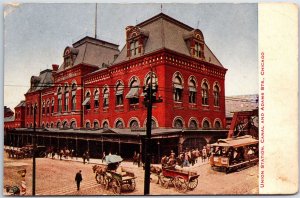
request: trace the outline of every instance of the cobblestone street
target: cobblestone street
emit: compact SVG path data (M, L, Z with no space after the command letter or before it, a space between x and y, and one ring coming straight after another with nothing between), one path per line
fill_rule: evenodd
M46 158L36 158L36 195L109 195L113 194L112 190L104 190L104 188L95 181L95 175L92 170L93 163L99 163L100 160L91 159L90 164L83 164L80 158L71 160L62 160ZM236 172L228 174L221 172L213 171L207 163L202 164L198 164L188 169L200 173L198 186L192 191L187 191L185 194L254 194L258 193L258 167L256 166ZM21 177L17 173L17 171L26 168L27 172L25 179L27 184L27 195L31 195L32 185L32 159L9 159L5 153L4 164L4 185L19 185L21 181ZM136 189L132 192L122 192L123 195L142 195L144 186L144 172L142 168L125 161L121 163L124 168L135 173L136 177ZM161 187L157 182L157 176L151 175L152 179L150 189L150 193L153 195L174 195L183 194L176 191L174 187L171 186L167 189ZM75 180L75 175L78 170L82 170L83 180L81 184L81 189L77 192Z

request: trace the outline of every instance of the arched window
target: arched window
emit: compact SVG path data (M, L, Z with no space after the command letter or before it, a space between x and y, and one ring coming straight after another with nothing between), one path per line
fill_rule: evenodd
M63 121L63 129L67 129L68 128L68 124L66 120L64 123Z
M91 128L91 126L90 122L86 122L86 128L89 129Z
M47 108L46 113L49 114L50 112L50 101L47 101Z
M69 89L67 84L65 85L64 100L64 109L67 113L68 110L69 100Z
M61 113L62 109L62 91L60 86L58 89L57 98L58 96L58 112Z
M43 122L41 128L45 128L45 124Z
M131 80L130 85L130 89L127 95L126 96L127 99L129 99L129 104L138 104L139 102L139 93L138 95L139 87L139 83L137 78L135 77L134 76Z
M94 121L93 126L94 124L94 129L99 129L99 122L98 121Z
M189 81L189 103L194 103L192 104L196 103L196 83L194 78L191 78Z
M87 110L91 109L90 108L90 92L87 92L85 96L85 99L83 103L81 104L86 107L84 108Z
M197 129L198 128L197 123L195 120L191 120L189 125L189 129Z
M42 105L42 113L44 116L45 112L45 102L43 102Z
M52 128L54 128L54 123L51 123L50 126Z
M57 128L61 128L61 122L57 122Z
M182 102L183 87L183 83L182 79L179 74L175 74L177 75L173 78L173 83L174 93L173 95L174 101L178 102Z
M116 106L121 105L123 105L123 99L124 85L119 81L116 86Z
M52 99L51 114L52 113L54 113L54 99Z
M71 129L75 129L76 127L76 121L73 121L70 123L70 127Z
M72 86L72 93L71 91L72 95L71 104L72 111L75 111L76 109L76 91L77 87L75 83L73 83Z
M220 95L219 91L220 93L219 88L219 87L220 86L216 85L214 87L214 106L219 106Z
M106 122L103 122L103 129L106 130L109 128L108 122L104 121Z
M114 127L119 128L124 128L124 125L122 121L120 120L119 119L116 123L116 126Z
M94 93L94 108L99 108L99 93L98 88Z
M208 105L208 86L207 82L203 82L201 87L202 89L202 104L204 105Z
M28 104L27 107L26 111L27 117L30 113L30 108Z
M130 123L130 127L131 129L135 129L139 128L139 125L137 121L136 120L132 120Z
M49 123L46 123L46 128L49 128Z
M33 115L34 111L34 107L35 106L31 105L30 115Z
M210 128L210 124L206 119L203 123L203 128L206 129Z
M109 91L108 87L105 87L103 91L103 107L108 107L109 105Z
M177 118L174 122L174 128L181 129L183 128L183 124L182 120L178 119Z
M215 127L216 129L220 129L221 128L221 124L220 121L216 120L218 121L215 121Z

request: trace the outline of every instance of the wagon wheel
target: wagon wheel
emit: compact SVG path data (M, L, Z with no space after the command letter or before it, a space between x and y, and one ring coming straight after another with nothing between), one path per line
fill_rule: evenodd
M115 195L116 194L121 194L121 186L119 181L114 178L112 180L112 189Z
M184 178L180 176L176 176L174 180L174 185L177 191L181 192L182 193L186 192L188 188L188 186Z
M159 176L159 181L161 182L159 182L162 187L167 189L169 186L169 184L170 180L162 175Z
M135 179L132 179L128 181L128 188L131 192L132 191L134 190L136 186Z
M198 178L193 178L195 179L190 180L188 184L189 189L193 190L194 189L197 187L198 183Z

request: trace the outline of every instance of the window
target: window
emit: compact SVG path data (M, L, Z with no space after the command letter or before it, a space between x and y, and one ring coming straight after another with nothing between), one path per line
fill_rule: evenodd
M124 128L124 125L122 121L120 120L119 119L116 123L116 126L114 127L119 128Z
M218 92L220 92L219 89L218 85L215 85L214 88L214 106L219 106L220 93Z
M197 123L195 120L191 120L189 125L189 129L197 129L198 128Z
M68 124L66 120L64 123L63 121L63 129L67 129L68 128Z
M71 91L72 95L71 104L72 111L75 111L76 109L76 90L77 88L75 83L73 83L72 86L72 93Z
M69 97L69 92L68 85L65 85L65 89L64 98L65 99L64 102L65 102L64 106L64 110L67 111L68 111Z
M139 97L138 93L139 89L139 83L137 79L135 78L134 77L130 84L130 89L127 95L126 94L126 98L130 99L129 100L129 103L130 105L134 104L138 104L139 102Z
M195 56L197 57L201 57L201 47L200 43L196 42L195 43Z
M68 67L72 65L72 61L71 56L69 56L65 58L65 67Z
M117 107L119 105L123 105L123 99L124 85L120 82L119 81L116 87L116 103Z
M177 77L176 75L173 81L174 93L173 95L174 101L178 102L182 102L183 87L182 82L182 81L179 75L177 73Z
M54 123L51 123L50 127L53 128L54 128Z
M61 128L61 122L57 122L57 128Z
M94 121L94 125L93 123L94 127L94 129L99 129L99 122L98 121Z
M196 103L196 84L194 79L192 78L189 82L189 103L194 103L192 104Z
M174 123L174 128L181 129L183 128L183 124L182 120L178 119L176 119Z
M206 119L203 123L203 128L206 129L210 128L210 125L208 121Z
M27 117L30 113L30 108L28 104L26 112L27 113Z
M54 100L52 100L51 113L54 113Z
M72 129L75 129L76 127L76 122L74 121L72 121L70 125L71 130Z
M45 112L45 102L43 102L42 107L42 113L44 116Z
M130 55L133 56L137 54L138 54L138 41L132 41L130 44Z
M130 123L130 127L131 129L135 129L139 128L138 122L136 120L132 120Z
M62 98L61 87L60 89L59 87L57 96L58 98L58 112L61 113L62 109Z
M34 113L34 108L32 104L31 106L30 115L33 115Z
M50 101L48 101L47 104L47 108L46 113L49 114L50 112Z
M99 92L97 89L94 94L94 108L98 108L99 106Z
M107 87L105 87L103 91L103 107L108 107L109 105L109 91Z
M46 126L46 128L49 128L49 123L47 123Z
M206 82L205 81L202 85L202 104L204 105L208 105L208 86Z
M86 122L86 128L89 129L91 128L90 122Z
M221 125L220 121L216 121L215 123L215 127L216 129L220 129L221 127Z
M81 104L86 107L84 108L87 110L91 109L90 108L90 92L87 92L85 98L84 102Z
M109 127L108 122L104 121L106 122L103 122L103 129L107 130Z

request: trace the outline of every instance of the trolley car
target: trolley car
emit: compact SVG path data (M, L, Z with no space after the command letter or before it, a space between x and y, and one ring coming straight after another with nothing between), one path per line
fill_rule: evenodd
M242 136L234 138L220 139L215 143L211 145L212 153L210 157L210 164L213 169L219 169L224 171L227 173L234 170L237 170L243 167L248 167L254 165L258 163L258 140L249 135L244 135L246 136Z

